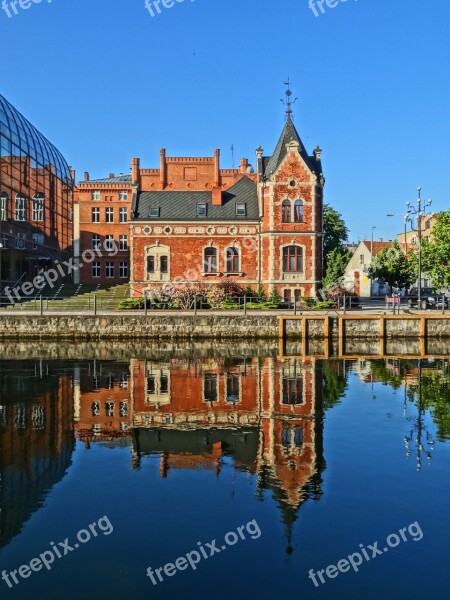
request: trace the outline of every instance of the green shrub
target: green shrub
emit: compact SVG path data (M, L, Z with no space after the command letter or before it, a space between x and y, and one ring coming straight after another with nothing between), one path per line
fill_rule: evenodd
M118 306L119 311L120 310L141 309L145 308L144 307L144 299L142 298L130 298L121 301Z

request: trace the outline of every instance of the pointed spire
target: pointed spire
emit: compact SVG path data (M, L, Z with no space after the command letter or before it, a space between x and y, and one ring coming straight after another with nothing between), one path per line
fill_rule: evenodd
M286 120L291 120L293 116L292 106L298 99L299 98L295 98L293 101L291 98L292 94L291 87L291 83L289 78L288 77L288 81L283 84L287 86L287 88L285 94L285 100L281 99L281 102L286 106L286 110L285 112L286 116Z

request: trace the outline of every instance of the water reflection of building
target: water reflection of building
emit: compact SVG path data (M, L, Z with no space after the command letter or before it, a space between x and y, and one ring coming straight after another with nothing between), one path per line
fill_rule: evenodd
M291 526L296 518L296 513L301 504L309 497L318 498L321 493L321 473L324 467L322 436L322 377L321 362L313 359L305 360L290 360L279 362L272 359L266 359L262 375L261 418L260 444L258 462L258 488L260 493L265 489L271 490L280 507L289 539Z
M71 458L74 447L73 424L73 403L72 380L70 373L53 374L50 365L39 362L0 361L0 433L1 443L0 464L1 483L0 494L0 547L4 546L18 533L34 511L42 505L44 497L53 486L62 479L71 462Z
M212 359L191 362L181 361L156 362L131 360L131 424L133 428L133 466L140 466L143 455L160 455L160 475L167 478L171 469L204 467L212 469L219 474L223 457L232 457L234 468L258 474L258 494L270 489L278 503L288 530L295 519L296 512L304 500L311 496L316 497L320 494L321 472L324 466L322 454L322 380L320 363L313 359L278 361L272 358L259 358L226 360Z
M81 440L88 444L94 440L111 440L130 436L129 426L130 422L129 399L130 374L128 362L98 361L80 363L74 369L74 390L75 430L77 439Z

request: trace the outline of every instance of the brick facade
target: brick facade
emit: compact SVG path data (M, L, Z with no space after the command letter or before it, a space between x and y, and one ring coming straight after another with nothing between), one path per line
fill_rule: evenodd
M191 282L208 284L233 280L244 286L251 285L254 290L261 285L268 294L275 290L288 301L297 296L312 296L318 291L322 274L322 214L324 181L318 148L309 157L288 113L284 128L273 155L265 157L261 148L256 150L256 173L246 158L240 160L239 169L220 169L220 150L215 150L212 157L168 157L164 148L160 152L159 169L141 168L139 158L132 158L131 175L91 181L87 177L78 185L76 197L78 207L80 255L100 241L103 255L92 264L80 270L82 283L111 283L130 282L130 294L135 297L154 292L162 287ZM104 244L108 234L119 247L119 236L127 235L129 250L119 249L114 256L109 256ZM119 210L127 207L130 223L118 223ZM114 222L107 222L107 208L113 216ZM119 192L128 194L126 200L119 200ZM125 277L124 263L128 266L129 277Z
M75 235L75 257L83 266L77 274L80 279L75 283L92 284L108 284L115 285L129 282L130 266L130 229L129 222L131 214L132 195L131 178L127 176L115 177L112 173L108 179L96 180L91 180L86 172L84 181L79 183L75 192L75 217L78 231ZM94 250L97 255L93 262L85 261L81 258L83 252ZM108 236L112 236L113 244L112 251L108 249Z

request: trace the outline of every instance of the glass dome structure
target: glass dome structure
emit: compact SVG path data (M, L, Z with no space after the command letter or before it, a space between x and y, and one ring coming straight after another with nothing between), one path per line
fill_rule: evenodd
M29 156L32 161L32 166L37 167L47 167L50 165L54 166L56 176L60 179L70 182L71 178L70 170L66 161L58 149L52 144L16 109L0 94L0 134L2 138L1 156Z
M52 144L16 109L0 94L0 294L5 287L32 280L52 263L70 257L72 252L72 226L71 217L73 202L73 180L70 168L60 151Z

